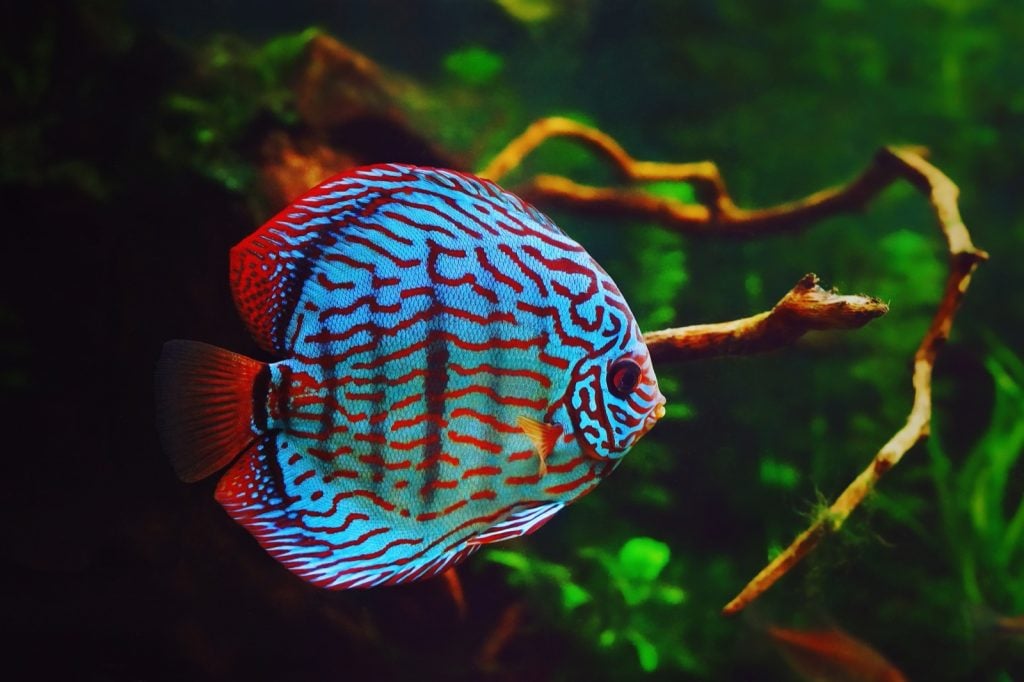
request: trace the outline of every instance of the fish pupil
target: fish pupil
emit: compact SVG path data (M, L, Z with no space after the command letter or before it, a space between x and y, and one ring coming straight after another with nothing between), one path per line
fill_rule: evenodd
M609 373L609 389L616 396L620 398L625 398L635 389L639 382L641 371L640 367L634 360L626 358L616 361L612 366Z

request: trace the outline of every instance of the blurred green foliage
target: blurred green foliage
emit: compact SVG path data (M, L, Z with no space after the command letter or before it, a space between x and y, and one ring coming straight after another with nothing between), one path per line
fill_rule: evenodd
M452 52L444 58L444 68L466 84L477 86L487 85L499 74L503 66L503 60L499 55L478 46L471 46Z
M1024 613L1024 485L1024 362L996 339L988 337L980 375L943 376L937 389L939 405L949 406L957 391L970 390L968 400L992 406L978 432L959 424L954 409L939 410L935 418L934 434L925 447L927 459L911 474L912 490L878 491L870 501L870 513L883 515L885 536L904 538L900 544L914 550L912 565L904 565L899 572L889 560L872 565L871 573L894 571L881 582L906 591L904 597L914 608L899 619L927 633L936 641L948 642L933 664L951 679L1017 679L1022 669L1024 650L1019 635L998 634L993 622L999 617ZM872 559L878 560L875 549L866 548ZM895 617L887 608L880 616Z
M493 548L485 556L488 560L506 566L510 584L524 588L540 602L544 602L552 592L560 595L559 608L553 609L553 616L576 636L597 645L611 657L617 657L623 644L633 649L637 663L642 670L652 672L662 665L689 671L700 670L700 662L685 644L682 627L664 627L672 618L673 608L685 603L686 593L675 581L663 578L663 573L670 564L671 552L666 543L643 536L628 539L614 554L597 547L579 549L579 559L592 561L601 570L595 570L593 565L571 569L565 565L546 561L531 554ZM674 577L680 573L674 569L670 574Z
M319 33L319 29L310 28L298 33L282 35L257 46L230 34L216 36L201 48L197 58L200 69L197 79L185 90L168 94L164 102L172 120L158 142L157 152L169 161L187 166L233 191L253 193L257 171L251 150L244 148L243 140L259 116L269 116L283 127L295 124L298 118L295 109L294 93L288 80L309 41Z
M968 605L992 607L1005 613L1016 614L1024 612L1024 450L1024 364L1019 357L997 342L993 342L984 365L992 380L994 399L989 427L962 458L954 458L943 445L941 437L930 439L928 448L937 502L941 515L942 527L949 553L958 573L965 601Z

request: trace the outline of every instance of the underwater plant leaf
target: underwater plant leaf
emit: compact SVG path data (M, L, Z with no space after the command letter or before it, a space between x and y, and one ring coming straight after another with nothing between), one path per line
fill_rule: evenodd
M876 490L865 503L866 507L884 512L889 518L911 530L920 538L929 538L934 535L935 529L921 522L920 518L929 508L931 501L915 497L902 496L898 498L882 490Z
M574 582L566 582L561 585L562 605L566 611L571 611L585 603L589 602L592 598L589 592Z
M665 415L662 419L669 420L683 421L693 419L696 413L690 404L677 401L669 403L665 406Z
M534 569L539 576L544 576L550 579L554 583L560 586L571 583L571 572L568 567L561 564L539 560L540 559L533 559L533 565Z
M990 355L985 364L993 380L995 398L990 428L974 448L965 465L963 478L968 487L972 523L980 536L1001 537L1005 532L1004 500L1010 473L1024 450L1024 403L1020 386L995 357Z
M689 279L684 248L681 235L658 229L647 228L639 231L629 242L629 261L624 268L630 272L648 274L642 278L625 278L625 289L641 329L658 329L675 324L679 297Z
M760 461L760 476L761 482L768 486L776 487L786 490L791 490L799 483L800 477L800 473L797 468L787 463L768 456L763 456Z
M486 559L510 569L508 580L510 584L526 585L550 594L553 587L557 587L563 610L567 613L592 600L592 596L590 592L572 579L572 573L568 567L558 563L545 561L516 551L492 549L485 554Z
M655 598L666 604L673 605L677 605L683 603L686 598L686 592L681 588L671 585L660 585L656 587L654 594Z
M493 549L484 554L485 559L505 566L519 573L524 573L530 570L530 559L517 551Z
M620 550L618 556L618 561L623 577L629 580L649 583L655 581L669 561L671 553L667 544L648 537L636 537L627 541Z
M757 300L761 297L764 291L764 286L763 279L759 273L755 272L748 272L744 279L744 287L750 299Z
M1022 554L1021 540L1024 535L1024 499L1022 499L1019 504L1007 527L999 555L999 563L1004 566L1008 566L1014 559L1016 554Z
M182 94L170 94L165 100L167 107L171 110L181 112L186 112L196 114L204 114L209 108L209 103L202 99Z
M938 438L928 441L930 469L942 522L943 539L957 573L965 603L980 607L996 603L1018 610L1024 608L1024 548L1020 545L1024 532L1024 501L1020 497L1020 479L1015 476L1024 452L1024 367L1017 356L995 339L988 338L989 351L984 361L984 366L992 381L993 400L988 428L959 462L947 453Z
M695 190L691 183L676 181L656 181L645 184L645 189L650 193L657 196L678 201L687 204L694 204L698 203Z
M444 58L444 67L446 71L465 83L474 86L481 86L492 82L502 70L504 66L504 60L500 55L479 46L469 46L450 53Z
M657 669L659 662L659 654L655 645L641 633L635 630L631 629L623 634L629 642L634 646L641 668L646 672L652 672Z
M311 40L323 32L315 27L310 27L300 32L282 35L272 39L263 45L256 54L253 60L254 64L265 78L266 82L273 82L277 80L281 70L299 59L303 51Z

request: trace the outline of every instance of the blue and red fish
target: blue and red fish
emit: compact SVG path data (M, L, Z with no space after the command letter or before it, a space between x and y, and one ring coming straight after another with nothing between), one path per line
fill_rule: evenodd
M432 576L459 562L482 545L530 534L565 506L593 489L664 413L663 401L639 327L615 284L586 251L538 211L492 183L455 171L382 164L342 173L317 186L231 250L231 285L238 309L260 346L283 360L267 364L192 340L167 342L157 368L160 437L180 478L195 482L228 466L216 489L216 500L285 566L312 583L335 589L403 583Z

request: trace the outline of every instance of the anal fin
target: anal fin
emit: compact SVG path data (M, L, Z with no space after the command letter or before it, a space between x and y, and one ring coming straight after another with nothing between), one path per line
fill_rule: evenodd
M530 534L534 532L541 527L555 514L566 505L562 502L533 503L532 504L511 514L475 536L468 541L468 545L479 545L503 541Z
M314 498L314 493L325 491L315 475L298 484L291 472L287 484L281 471L281 453L292 452L294 447L283 432L272 432L263 437L238 458L218 484L215 496L231 517L247 529L266 551L292 572L309 582L328 589L367 588L429 578L463 559L476 548L460 544L447 550L423 535L418 526L400 522L401 517L391 509L370 502L359 491L331 490Z

